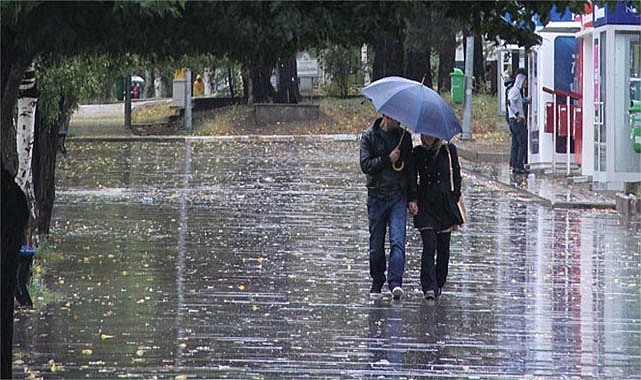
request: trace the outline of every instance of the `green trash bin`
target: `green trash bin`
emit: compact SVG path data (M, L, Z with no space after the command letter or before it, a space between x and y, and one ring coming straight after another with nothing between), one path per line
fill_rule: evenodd
M451 81L451 93L453 103L461 104L463 103L464 95L464 75L463 71L455 67L453 71L454 72L450 73Z

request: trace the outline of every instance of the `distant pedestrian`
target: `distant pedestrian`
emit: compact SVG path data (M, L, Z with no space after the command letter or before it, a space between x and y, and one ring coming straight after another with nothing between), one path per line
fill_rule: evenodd
M448 274L451 232L463 224L463 217L460 212L457 204L461 194L461 181L460 166L456 146L433 136L422 134L421 139L422 144L414 148L413 155L416 175L414 181L418 181L417 197L418 201L418 211L414 217L414 226L420 231L423 245L420 278L422 289L425 299L433 300L440 296Z
M200 96L204 94L204 82L202 77L199 73L194 81L193 88L193 96Z
M510 164L513 173L520 174L527 173L525 166L527 150L527 131L525 121L525 117L524 104L528 103L528 98L522 96L522 89L527 79L524 69L519 69L514 80L514 83L509 91L507 100L508 104L508 122L512 139L510 157Z
M369 262L372 281L370 296L376 297L381 295L382 288L386 280L394 298L399 300L404 294L402 286L405 262L406 228L408 206L412 213L416 212L416 184L413 180L412 143L411 134L399 128L399 122L387 116L380 117L368 128L362 134L360 149L360 164L362 171L365 175L368 192L367 203L369 230ZM389 251L388 266L386 262L385 241L386 233L389 228Z
M135 83L135 84L132 90L132 98L135 99L139 99L140 97L141 88L139 83Z

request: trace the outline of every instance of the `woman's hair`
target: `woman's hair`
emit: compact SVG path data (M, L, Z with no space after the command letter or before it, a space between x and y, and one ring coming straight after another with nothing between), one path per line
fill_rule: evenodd
M445 142L440 138L435 138L433 143L432 144L429 148L430 150L434 150L438 152L443 144Z

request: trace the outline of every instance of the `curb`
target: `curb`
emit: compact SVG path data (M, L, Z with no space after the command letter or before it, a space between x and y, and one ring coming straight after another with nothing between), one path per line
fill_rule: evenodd
M510 157L509 153L493 152L480 152L471 150L457 143L457 151L460 157L470 161L483 162L490 162L494 163L503 162L508 162Z
M239 135L217 136L186 136L174 135L152 136L140 136L136 135L124 136L79 136L67 137L65 142L126 142L130 141L135 142L172 142L189 141L193 142L222 141L297 141L358 141L361 135L353 134L327 134L325 135Z

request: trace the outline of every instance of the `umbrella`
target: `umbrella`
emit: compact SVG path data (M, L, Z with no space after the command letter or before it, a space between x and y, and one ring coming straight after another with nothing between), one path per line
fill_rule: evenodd
M458 133L462 133L462 129L459 121L451 107L438 93L419 82L398 76L391 76L377 80L363 89L361 93L371 100L377 111L398 121L418 133L431 135L448 141Z
M131 76L131 80L134 84L136 82L143 83L145 80L141 77L137 75L133 75Z

